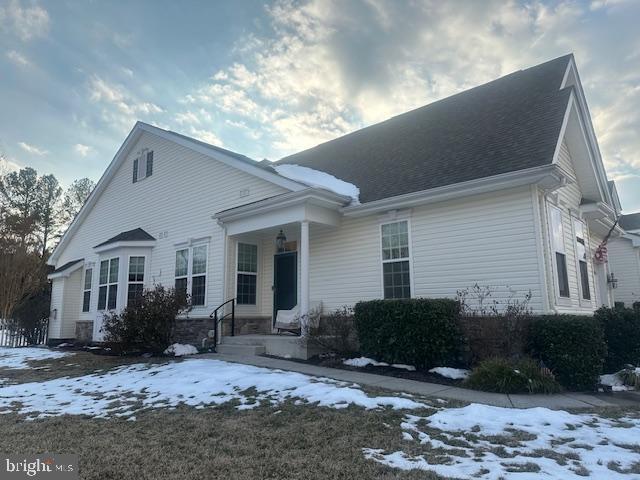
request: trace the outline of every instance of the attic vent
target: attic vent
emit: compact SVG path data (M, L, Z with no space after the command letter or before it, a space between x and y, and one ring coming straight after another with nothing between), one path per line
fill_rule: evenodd
M249 196L250 194L250 190L248 189L242 189L241 191L240 189L239 196L240 198Z
M134 159L133 164L133 183L137 183L139 181L152 175L153 173L153 152L145 149L140 152L138 158Z

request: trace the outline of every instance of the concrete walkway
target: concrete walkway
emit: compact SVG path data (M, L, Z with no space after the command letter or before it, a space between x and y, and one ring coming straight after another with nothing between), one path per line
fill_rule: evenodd
M476 391L462 388L354 371L324 367L286 360L254 355L203 354L196 358L211 358L225 361L302 373L315 376L356 383L362 385L423 396L503 407L528 408L535 407L544 407L552 409L592 409L596 407L640 407L640 392L617 392L612 394L578 393L567 393L550 395L502 394Z

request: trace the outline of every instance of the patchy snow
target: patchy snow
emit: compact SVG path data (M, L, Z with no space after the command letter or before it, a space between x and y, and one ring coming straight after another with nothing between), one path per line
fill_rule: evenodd
M24 347L8 348L0 347L0 368L19 369L32 369L35 367L30 367L27 362L34 360L39 360L56 359L68 356L74 355L73 353L56 351L47 348L29 347Z
M446 378L455 379L453 380L466 379L469 375L471 370L464 369L460 369L448 367L435 367L431 369L430 368L429 372L434 373Z
M400 451L385 453L383 449L364 448L365 457L388 466L404 470L425 470L447 477L463 479L477 479L496 480L501 478L529 480L545 478L552 479L584 479L586 475L594 479L622 479L639 478L631 470L636 469L640 458L640 418L607 419L593 414L574 414L542 408L514 409L472 404L463 408L443 409L428 417L407 415L402 425L404 441L409 439L404 433L409 433L424 451L422 455L413 455Z
M350 366L361 368L369 365L374 366L389 367L389 366L400 369L404 369L410 371L415 371L416 369L414 366L402 364L389 364L385 362L380 362L370 358L364 357L358 357L360 358L355 358L343 360L343 364Z
M358 204L360 191L358 187L353 184L347 182L339 179L327 173L307 167L291 164L284 164L282 165L275 165L274 168L278 174L292 180L301 182L312 187L322 188L331 191L340 195L351 197L353 204Z
M167 348L164 352L165 354L170 355L172 354L177 357L198 354L198 350L195 346L187 344L174 343Z
M628 386L624 385L623 380L619 377L617 373L613 374L606 374L600 376L600 384L611 387L611 391L624 391L633 390L633 388Z
M202 408L206 405L222 404L233 401L239 402L239 409L253 409L263 401L275 404L291 399L299 403L307 403L336 408L345 408L351 404L368 409L387 407L398 409L412 409L425 408L425 404L397 396L369 396L354 384L300 374L209 359L189 359L182 362L174 362L158 365L134 364L99 373L72 378L67 377L46 381L7 386L0 389L0 413L18 412L33 418L67 414L97 417L129 416L144 408L174 407L181 404ZM247 389L254 389L254 393L247 393Z

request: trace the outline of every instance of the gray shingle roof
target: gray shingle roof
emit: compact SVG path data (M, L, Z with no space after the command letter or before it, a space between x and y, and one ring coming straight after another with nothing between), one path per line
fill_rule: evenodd
M70 261L55 269L50 273L52 274L59 273L64 271L80 262L84 261L83 257L82 259L78 259Z
M279 160L279 164L297 164L329 173L360 188L360 199L363 203L404 194L539 166L551 163L569 98L571 88L559 89L571 55L567 55L533 67L516 72L486 84L455 95Z
M146 241L155 240L155 238L141 228L137 228L132 230L119 233L119 234L99 244L94 247L95 248L121 241Z
M640 229L640 212L631 214L621 215L619 219L619 223L622 228L626 230L636 230Z

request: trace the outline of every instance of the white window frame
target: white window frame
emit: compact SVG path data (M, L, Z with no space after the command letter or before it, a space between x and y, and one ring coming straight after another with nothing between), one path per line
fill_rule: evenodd
M137 284L142 285L143 291L147 275L147 256L140 254L130 254L127 258L127 262L126 283L127 287L125 295L127 306L129 302L129 286L133 284ZM143 267L143 281L132 281L129 279L131 263L131 258L144 258Z
M239 308L257 308L260 296L259 280L260 262L261 255L260 246L257 242L247 241L237 241L235 247L235 276L234 297ZM247 275L253 275L256 279L256 298L254 304L241 304L237 302L238 294L238 274ZM241 244L255 246L256 248L256 272L249 272L238 270L239 252L239 245Z
M548 226L548 233L551 256L551 260L553 276L554 294L556 305L571 305L571 288L568 280L569 274L568 267L564 219L563 210L558 206L551 203L547 204ZM560 293L560 282L557 262L556 253L560 253L564 255L565 259L565 268L567 272L567 285L569 296L562 296ZM562 229L562 250L556 249L553 228L553 212L555 209L560 215L560 222Z
M414 298L415 294L414 279L412 248L412 231L410 218L403 216L399 216L396 218L382 220L379 225L378 246L380 265L381 291L381 298L385 300L384 269L384 264L389 263L394 263L402 261L409 261L409 284L410 294L409 298ZM408 257L385 260L383 256L382 237L383 226L402 222L406 222L407 224Z
M576 278L578 286L578 294L580 305L586 307L591 307L595 294L593 282L589 273L590 269L589 259L590 255L587 224L581 219L572 215L572 230L574 242L574 246L576 267ZM582 228L582 238L584 245L586 255L587 275L587 279L589 287L589 299L584 298L584 295L582 283L582 275L580 265L581 261L578 254L578 238L576 226L579 224Z
M208 290L207 279L209 275L209 243L195 243L193 244L179 244L175 246L174 255L174 288L175 286L175 280L187 278L187 294L192 298L193 277L205 276L204 298L202 305L192 305L193 309L206 308L208 304ZM193 249L203 247L205 248L205 265L204 272L202 273L193 274ZM176 257L177 251L187 250L187 274L185 275L176 276Z
M93 278L93 265L84 268L84 274L82 286L83 288L82 292L81 313L89 313L91 310L91 303L93 295L92 296ZM88 309L84 311L84 300L86 293L89 293L89 302ZM89 279L89 288L87 288L86 281L87 283L87 278ZM87 276L87 272L91 272L88 277Z
M153 150L149 149L142 149L139 153L133 160L134 164L137 160L137 171L136 180L132 183L137 183L147 178L147 166L148 156L150 153L153 157ZM152 174L148 176L153 176L153 169L151 173Z
M107 311L114 310L118 308L118 298L121 294L119 286L119 280L121 273L120 256L114 256L108 258L100 259L98 267L98 298L97 307L98 311ZM111 260L118 259L118 275L115 282L110 282L111 272ZM100 271L102 262L108 262L107 283L101 284L100 281ZM109 308L109 293L111 288L114 284L116 287L116 304L114 308ZM107 286L105 304L104 308L101 309L99 303L99 297L100 287Z

